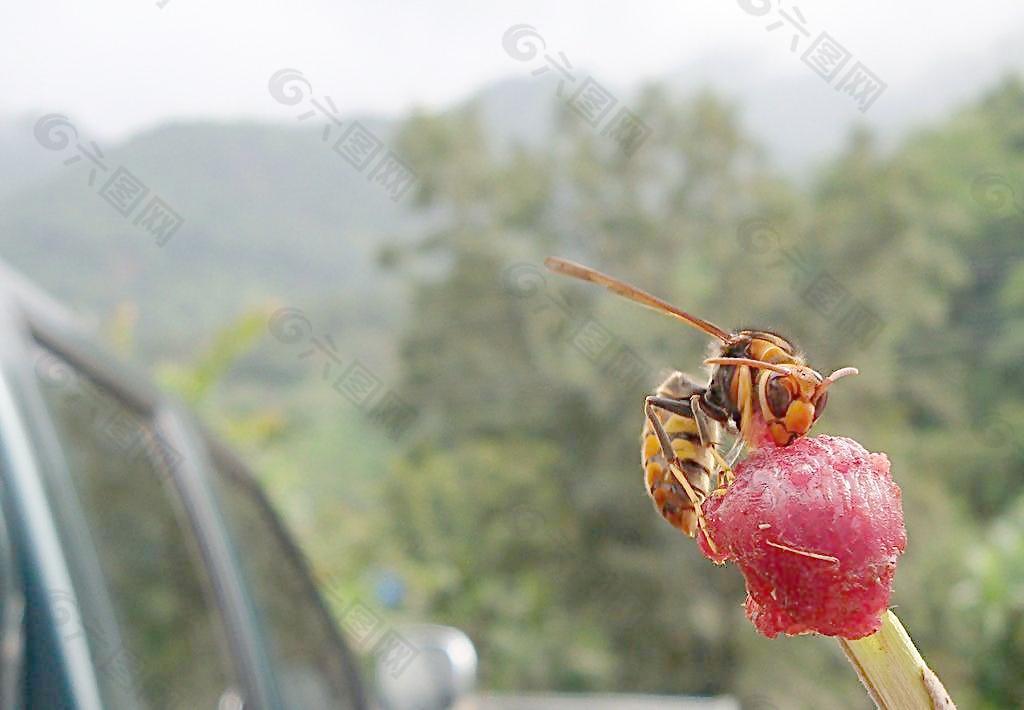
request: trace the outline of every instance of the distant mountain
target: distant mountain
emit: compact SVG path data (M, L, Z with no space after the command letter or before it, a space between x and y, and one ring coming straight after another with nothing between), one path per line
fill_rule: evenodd
M408 231L412 222L408 208L390 197L331 149L333 141L323 142L320 129L245 124L173 124L143 133L105 152L106 172L97 169L93 186L89 186L91 164L85 159L63 168L65 153L35 148L60 171L51 179L28 186L0 201L0 253L5 260L39 282L54 295L93 314L107 314L120 301L137 301L144 317L140 331L151 345L189 344L188 331L194 334L221 324L240 308L272 298L293 306L370 292L375 275L372 261L382 239ZM126 218L99 194L120 165L151 190ZM159 195L184 221L163 247L135 221L152 195ZM364 125L386 142L390 134L389 126L365 121Z
M799 70L794 75L782 77L764 68L771 65L756 54L742 55L732 52L712 53L671 73L665 80L680 93L687 94L702 88L710 88L733 101L740 110L745 128L765 149L772 164L798 179L840 149L853 127L866 124L876 133L883 145L893 146L912 128L934 122L958 106L972 101L1007 74L1024 71L1024 31L1015 31L989 48L963 55L951 55L934 64L926 73L907 82L882 75L890 85L866 113L860 113L850 98L836 91L794 55L792 60Z
M108 314L118 302L135 301L141 308L140 335L147 349L187 348L193 336L222 324L243 307L272 298L291 306L330 302L333 309L375 318L391 312L399 299L394 283L383 288L373 259L382 243L416 230L423 220L409 209L409 195L397 203L332 149L339 128L324 140L320 124L174 123L138 134L121 145L103 146L107 168L89 186L90 161L62 164L74 151L46 150L33 135L35 119L0 120L0 256L62 299L93 315ZM750 134L765 147L771 162L797 178L837 151L854 125L866 121L886 143L894 144L905 131L981 94L1005 69L1024 65L1024 33L985 55L951 59L913 84L891 85L866 116L809 70L789 78L767 75L756 57L711 54L664 79L672 91L685 95L709 86L734 101ZM555 129L559 101L556 78L523 76L491 83L471 96L497 148L547 145ZM162 248L135 220L144 205L125 218L97 193L120 165L126 168L164 201L185 221ZM387 144L397 121L362 119L361 123ZM638 87L610 87L627 106Z
M52 160L34 139L33 126L37 117L24 116L18 117L9 117L0 115L0 200L22 188L50 177L59 171L59 162Z
M867 125L875 132L883 145L895 145L910 129L933 122L956 107L972 101L1007 74L1024 71L1024 30L1010 34L987 50L948 57L934 64L925 74L909 82L881 76L890 85L865 114L860 112L849 96L839 93L793 55L796 73L781 76L759 53L712 52L657 79L680 97L708 89L729 99L739 109L745 129L765 150L771 164L798 179L840 150L854 126ZM553 76L534 78L525 75L488 84L471 97L480 104L482 114L499 145L518 143L535 146L544 145L554 130L558 80ZM608 86L627 107L639 87ZM576 73L586 75L585 67Z

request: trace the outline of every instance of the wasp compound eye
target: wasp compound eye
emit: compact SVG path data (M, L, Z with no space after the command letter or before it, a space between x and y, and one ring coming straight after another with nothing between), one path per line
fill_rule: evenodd
M768 381L767 388L767 400L771 414L778 418L784 418L792 400L792 396L790 391L786 385L783 377L777 376L772 378Z
M827 403L828 399L828 393L826 390L814 403L815 408L814 417L815 422L823 411Z

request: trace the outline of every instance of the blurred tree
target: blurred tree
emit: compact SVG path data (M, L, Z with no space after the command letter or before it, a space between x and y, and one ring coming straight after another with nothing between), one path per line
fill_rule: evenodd
M957 586L958 610L967 615L969 622L963 626L978 652L973 661L980 695L984 698L985 706L992 708L1017 707L1024 696L1024 677L1018 670L1024 666L1024 497L1020 497L1006 514L992 524L981 542L972 546L965 560L971 575Z
M903 491L910 543L896 580L894 603L924 653L963 707L1013 707L1023 705L1019 539L1024 483L1024 334L1024 87L1008 79L976 104L887 148L864 127L802 187L772 174L742 129L735 107L706 91L681 100L663 87L647 87L631 103L652 133L632 157L567 109L560 112L558 136L542 149L493 148L473 106L411 117L393 142L417 171L418 238L398 237L379 253L387 298L368 306L344 304L346 318L386 319L400 280L408 303L397 353L402 395L420 410L416 432L401 450L311 382L272 368L274 382L304 407L278 441L261 440L275 490L323 565L348 577L344 595L361 593L357 572L387 566L408 581L407 616L435 618L466 628L481 649L483 684L488 688L726 693L788 707L858 706L864 696L833 643L823 639L766 640L755 635L741 614L742 581L734 569L714 567L654 514L642 489L638 447L642 398L671 367L697 374L708 341L700 334L593 288L552 276L539 266L548 253L581 260L628 280L725 327L762 326L794 336L819 370L856 364L863 374L838 386L818 430L849 435L890 456ZM188 366L164 370L165 380L202 407L259 329L245 318L229 326ZM371 323L348 339L390 356L386 337ZM252 368L246 381L263 383L267 368ZM324 317L344 308L325 298Z
M785 191L759 170L756 153L741 136L731 109L708 95L681 106L655 88L645 93L641 106L653 136L630 160L615 145L564 114L566 129L551 158L518 150L504 156L491 154L472 120L472 108L448 116L414 117L402 133L402 147L422 171L420 203L439 225L414 250L421 258L387 259L411 274L413 309L402 352L408 392L428 413L423 445L396 467L385 498L408 514L396 515L385 538L398 540L398 555L416 563L416 578L430 593L420 599L424 609L477 631L480 643L517 639L514 649L484 653L487 684L510 687L605 689L718 693L731 689L742 615L736 603L743 585L736 575L705 569L697 550L653 516L641 485L636 437L623 434L623 426L640 429L642 396L659 375L645 361L697 362L707 343L696 331L678 335L689 357L669 356L668 322L654 317L639 323L634 307L556 280L536 267L545 252L577 254L700 310L722 305L711 264L734 255L735 228L757 201L735 196L763 192L782 204ZM548 553L529 557L541 634L528 635L522 618L488 607L495 599L466 589L522 577L523 562L487 541L487 521L522 535L514 523L526 514L537 517L532 534L549 533ZM482 484L496 502L472 523L451 528L453 514L412 515L448 489L459 508L482 506L490 497L467 492ZM587 338L641 355L642 376L629 378ZM435 565L446 569L458 558L462 595L456 608L430 575ZM456 466L482 446L489 455L487 466ZM528 450L555 454L539 476ZM423 550L424 535L445 532L433 556ZM469 535L471 556L451 557ZM552 656L536 653L541 638L551 643ZM531 496L519 490L525 477L537 491ZM450 464L437 468L440 447ZM763 190L745 188L761 176Z
M257 342L265 333L271 308L257 308L244 313L232 322L221 327L214 335L211 343L198 353L194 361L187 364L171 362L160 363L156 370L156 377L164 387L176 393L191 406L209 412L209 399L215 387L221 384L238 361L252 352ZM230 417L214 417L214 425L231 440L239 444L263 443L282 432L286 422L275 408L261 407L245 414L237 412Z

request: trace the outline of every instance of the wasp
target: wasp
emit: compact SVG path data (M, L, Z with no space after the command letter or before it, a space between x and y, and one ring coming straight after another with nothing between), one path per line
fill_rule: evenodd
M702 505L709 495L724 493L733 478L731 467L746 445L755 448L764 444L786 446L807 433L826 407L829 387L840 378L858 373L857 368L843 367L825 377L807 365L804 355L787 339L768 330L745 329L729 332L622 281L585 266L550 256L544 263L552 271L603 286L621 296L682 321L716 339L714 355L703 361L711 370L706 386L682 372L673 372L645 402L645 421L641 436L644 477L648 494L664 519L691 538L703 524ZM734 446L724 457L718 448L722 428L738 437ZM717 485L711 489L713 475Z

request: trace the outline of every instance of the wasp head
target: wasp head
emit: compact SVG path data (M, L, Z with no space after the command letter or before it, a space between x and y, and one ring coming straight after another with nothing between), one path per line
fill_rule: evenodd
M777 446L786 446L797 438L806 434L825 408L828 396L828 389L837 379L857 373L856 368L843 368L834 372L826 378L811 368L800 365L790 365L767 371L763 373L758 384L758 394L761 412L772 439Z

